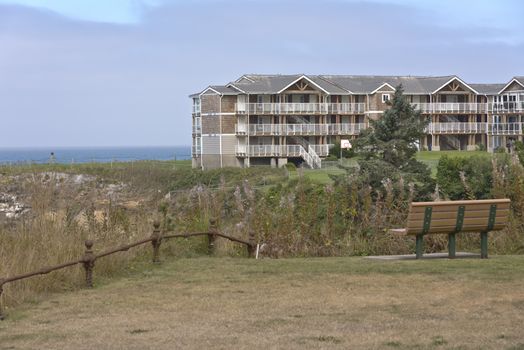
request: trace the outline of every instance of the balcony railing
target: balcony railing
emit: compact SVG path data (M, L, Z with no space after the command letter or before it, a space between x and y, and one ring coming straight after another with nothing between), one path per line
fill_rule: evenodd
M202 154L201 153L201 147L199 146L192 146L192 154L193 156L198 155Z
M365 103L246 103L242 104L236 104L235 110L239 114L268 115L313 115L336 114L363 114L366 110ZM488 103L411 103L415 108L425 114L461 114L496 113L517 113L524 112L524 101L518 102ZM193 114L200 114L200 106L193 106Z
M321 114L357 114L364 113L365 109L365 103L248 103L246 104L236 104L236 112L240 114L250 113L251 114L275 115L292 114L304 114L308 115Z
M488 106L489 110L494 113L513 113L524 112L524 101L519 101L521 102L509 102L493 103L489 103Z
M363 130L368 126L364 123L341 123L339 124L328 124L328 135L357 135L359 134L361 130Z
M485 133L487 129L486 123L477 123L455 122L441 122L439 123L430 123L427 128L427 132L431 134L468 134Z
M524 123L491 123L486 125L488 125L488 133L494 135L523 135L524 133L523 131Z
M201 134L201 125L194 125L193 124L192 129L193 134Z
M193 105L192 108L192 113L195 114L200 114L201 112L201 106L199 105Z
M245 145L236 145L236 151L237 155L240 155L254 157L304 157L304 147L301 145L251 145L247 146ZM330 145L325 144L323 145L310 145L310 146L318 156L327 156L329 153L329 149Z
M363 123L343 123L339 124L249 124L249 132L250 136L282 136L305 135L358 135L367 125ZM241 135L246 134L247 124L237 124L235 128L236 133Z
M458 114L481 113L486 113L487 109L487 104L483 103L412 103L415 109L419 110L423 113L427 113L431 114L436 113L449 113Z

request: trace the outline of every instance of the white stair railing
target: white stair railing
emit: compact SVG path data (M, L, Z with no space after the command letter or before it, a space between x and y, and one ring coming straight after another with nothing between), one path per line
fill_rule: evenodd
M317 153L315 152L314 148L310 145L309 144L308 151L308 152L311 158L311 162L312 162L310 165L314 170L315 168L320 169L321 167L321 160Z

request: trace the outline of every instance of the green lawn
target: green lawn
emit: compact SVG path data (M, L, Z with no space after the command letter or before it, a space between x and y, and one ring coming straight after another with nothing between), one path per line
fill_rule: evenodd
M484 151L440 151L436 152L426 151L417 152L416 158L430 167L433 176L436 176L438 162L441 157L445 155L452 157L467 157L475 155L486 157L490 157L493 155ZM304 176L313 181L324 184L332 183L332 181L329 175L341 175L345 174L345 170L332 165L331 167L320 169L303 169ZM357 162L356 158L352 158L344 160L346 166L356 166ZM290 178L296 178L297 174L296 172L290 172Z
M491 157L493 153L489 153L484 151L433 151L435 152L429 151L422 151L417 153L416 158L420 161L428 165L432 172L433 176L436 176L437 168L438 163L440 158L445 155L452 157L468 157L476 155L486 157Z

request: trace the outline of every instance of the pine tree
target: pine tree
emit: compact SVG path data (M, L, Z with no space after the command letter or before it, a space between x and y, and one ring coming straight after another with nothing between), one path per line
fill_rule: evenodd
M392 99L388 104L392 107L385 111L382 117L376 120L370 120L370 127L362 132L357 140L355 147L356 153L359 157L360 173L368 178L370 185L376 189L382 188L382 181L388 178L394 181L402 179L404 183L414 183L420 196L427 196L433 189L435 181L431 178L429 167L415 159L420 139L425 136L424 130L428 123L414 107L404 99L402 86L398 85Z

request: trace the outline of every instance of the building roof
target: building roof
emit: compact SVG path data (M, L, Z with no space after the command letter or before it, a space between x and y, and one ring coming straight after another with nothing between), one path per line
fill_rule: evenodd
M455 75L441 76L380 76L358 75L308 75L302 74L280 75L246 74L235 81L224 85L212 85L205 90L211 89L222 95L237 95L242 93L251 94L276 94L280 92L301 79L306 79L317 89L330 94L336 95L359 94L372 94L385 84L395 87L401 84L406 94L433 94L451 81L456 80L470 88L474 92L481 94L496 94L504 88L505 84L467 84ZM513 77L519 82L524 86L524 77ZM199 96L195 94L190 97Z
M191 98L199 97L202 94L209 92L216 93L222 95L237 95L241 93L238 90L228 86L220 85L211 85L206 88L200 92L189 95L190 99Z
M504 88L505 84L469 84L469 87L470 86L476 90L480 94L490 95L494 95L498 94L499 91Z
M322 77L348 90L355 94L370 94L386 83L394 87L402 84L402 85L406 94L430 94L455 76L433 77L401 76L350 76L332 75L328 76L324 75Z

